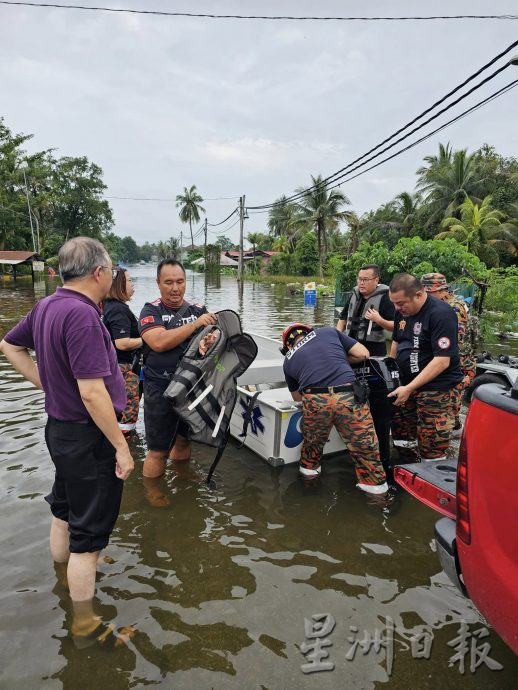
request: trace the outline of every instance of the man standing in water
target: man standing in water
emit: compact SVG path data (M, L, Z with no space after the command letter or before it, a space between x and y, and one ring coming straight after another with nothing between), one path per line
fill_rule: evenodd
M46 498L53 514L50 535L50 550L55 563L67 565L67 576L74 612L72 633L77 640L102 634L102 622L92 613L97 561L100 552L107 544L118 516L124 481L129 477L134 465L127 443L118 425L116 415L122 412L126 403L125 386L108 332L102 323L99 304L107 296L112 280L112 263L103 245L93 238L77 237L64 244L59 251L59 269L63 284L54 294L39 301L24 319L8 333L0 344L0 349L17 371L45 393L45 408L48 415L45 438L55 469L55 480L51 492ZM35 349L37 365L28 353Z
M357 278L357 286L353 289L350 302L342 311L337 326L337 330L358 341L367 348L371 357L386 357L387 351L385 331L393 331L395 311L389 297L389 287L380 282L380 269L375 263L360 267ZM386 387L379 378L371 376L369 380L370 391L369 396L369 404L379 444L381 460L387 474L391 476L390 459L390 432L392 412L392 405L387 396Z
M460 416L463 390L470 385L476 375L476 360L472 346L473 337L472 328L472 321L465 301L461 298L450 292L448 284L444 275L439 273L430 273L422 276L421 281L426 292L432 296L445 302L451 306L457 315L458 325L458 341L460 357L460 364L464 377L462 388L457 388L454 406L454 431L460 431L462 427Z
M454 406L464 378L459 365L458 331L457 319L453 309L443 301L429 297L420 280L409 274L403 273L395 276L390 283L390 298L396 309L396 314L391 355L397 359L401 373L401 385L387 397L394 399L395 409L392 428L393 440L398 450L401 462L445 460L454 423Z
M175 413L170 401L163 396L180 359L188 347L193 336L199 329L216 323L215 316L207 311L203 305L190 304L185 301L186 281L184 266L176 259L168 258L159 263L157 269L157 283L160 293L159 298L144 305L139 318L139 330L144 343L145 378L144 383L144 421L148 451L144 461L143 476L151 479L163 476L170 451L174 460L188 460L190 456L190 445L186 438L187 429Z

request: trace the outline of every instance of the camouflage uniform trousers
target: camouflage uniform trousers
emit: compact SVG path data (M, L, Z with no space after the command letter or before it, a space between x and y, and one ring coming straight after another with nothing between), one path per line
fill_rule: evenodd
M459 418L461 407L463 389L470 384L476 373L476 359L473 350L474 331L476 319L471 316L464 300L451 293L447 293L444 299L456 312L458 323L458 343L460 354L460 366L464 376L469 378L469 382L457 389L454 404L454 416L457 426L461 424Z
M445 459L450 443L450 439L454 424L456 404L462 392L463 383L459 383L449 391L417 391L411 395L404 406L394 406L392 429L393 442L398 451L400 463Z
M127 404L121 415L119 422L119 426L124 434L130 434L135 428L138 417L140 400L139 389L139 376L132 371L132 364L129 363L125 364L118 364L124 379L127 398Z
M460 416L463 392L467 386L469 386L475 377L476 369L476 359L473 353L460 355L460 365L463 375L470 379L466 384L464 382L454 389L453 390L455 397L453 404L453 411L455 422L460 424L459 414Z
M355 466L358 483L377 486L386 482L386 475L380 460L378 444L368 404L355 403L353 392L346 391L332 394L304 394L302 402L303 420L303 442L301 452L300 465L309 469L319 468L324 446L334 425L346 445Z

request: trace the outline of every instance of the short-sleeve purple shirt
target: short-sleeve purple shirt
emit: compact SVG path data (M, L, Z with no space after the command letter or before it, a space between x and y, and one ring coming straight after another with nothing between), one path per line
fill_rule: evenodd
M109 334L102 322L100 309L90 298L76 291L66 288L58 288L54 294L39 301L21 322L5 335L7 343L35 350L40 378L45 395L45 408L48 416L67 421L89 418L89 414L80 397L77 379L103 378L117 415L123 410L126 404L126 395L124 381L118 365L115 351Z

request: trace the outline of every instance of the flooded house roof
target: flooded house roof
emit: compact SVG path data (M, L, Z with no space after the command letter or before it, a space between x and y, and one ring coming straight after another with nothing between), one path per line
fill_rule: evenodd
M39 256L36 252L24 251L0 251L0 264L6 264L10 265L22 263L28 261L32 259L37 260L41 260Z

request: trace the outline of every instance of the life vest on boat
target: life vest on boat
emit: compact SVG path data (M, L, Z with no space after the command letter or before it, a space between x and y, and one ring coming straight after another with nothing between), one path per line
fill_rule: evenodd
M369 297L365 301L361 314L355 315L359 301L363 298L359 292L357 287L354 288L352 294L348 307L346 325L344 331L346 335L349 335L352 329L357 330L356 339L361 342L385 342L385 336L384 329L377 324L365 318L365 314L368 309L372 308L379 311L381 300L384 294L388 293L389 289L387 285L380 283Z
M194 338L180 361L164 394L171 401L176 412L188 427L188 439L219 448L207 478L208 483L223 452L229 436L230 421L237 397L237 378L247 369L257 356L258 348L252 337L243 332L238 314L231 310L223 310L216 313L217 323L206 327ZM216 339L203 356L199 351L200 343L206 336L215 333Z

